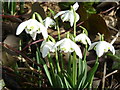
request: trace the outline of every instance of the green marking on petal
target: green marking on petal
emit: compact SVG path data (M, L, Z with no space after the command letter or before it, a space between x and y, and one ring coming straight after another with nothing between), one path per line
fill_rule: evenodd
M34 26L31 26L30 29L34 29Z
M70 48L70 50L75 50L72 48Z
M61 48L61 50L66 51L66 48Z
M107 52L107 49L104 49L104 52Z
M107 48L110 49L110 47Z

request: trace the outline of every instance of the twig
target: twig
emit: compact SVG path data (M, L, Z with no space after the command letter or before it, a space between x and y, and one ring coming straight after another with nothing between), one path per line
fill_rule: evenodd
M119 4L116 6L114 6L106 10L99 13L99 14L103 14L113 10L118 7L120 6Z
M112 45L116 40L118 37L120 33L119 31L115 36L115 37L111 42Z
M118 72L118 70L116 70L106 75L105 78L106 78Z
M118 84L115 88L118 89L116 88L120 87L120 84Z
M44 40L42 39L35 41L29 44L23 48L21 52L22 52L27 48L32 45L42 41Z
M13 51L20 55L24 58L26 59L24 60L26 60L33 63L42 68L42 65L39 64L35 62L31 59L22 53L21 51L17 50L14 48L2 42L0 42L1 45L8 48Z
M104 69L102 81L102 88L105 88L105 81L106 69L106 61L104 64Z

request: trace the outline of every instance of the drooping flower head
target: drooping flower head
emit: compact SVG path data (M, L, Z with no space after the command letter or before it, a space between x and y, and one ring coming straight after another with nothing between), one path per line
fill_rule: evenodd
M94 48L95 48L96 53L98 57L101 57L106 51L107 53L109 49L113 54L114 55L115 54L115 50L112 44L109 43L105 41L100 41L98 42L92 43L90 46L88 50L90 50Z
M43 24L42 24L36 20L34 19L29 19L29 20L22 22L18 27L16 33L16 35L19 35L24 29L28 35L29 33L30 35L33 39L34 41L36 38L37 33L42 33L42 34L45 40L48 36L47 29Z
M75 37L75 41L81 42L83 44L87 45L87 44L91 45L91 41L87 35L83 33L80 34Z
M54 19L61 15L61 18L63 22L65 21L69 21L70 23L71 28L72 27L76 16L76 23L78 21L80 17L79 18L79 14L75 12L75 14L74 16L74 11L76 11L77 10L79 6L77 2L72 6L73 7L69 10L61 11L54 16Z
M48 41L43 41L41 45L40 50L42 54L42 57L45 58L48 54L50 52L54 52L54 49L52 49L55 44L54 42Z
M57 42L53 48L56 48L56 50L59 45L60 51L66 52L65 53L76 51L74 52L80 57L78 58L82 58L82 54L80 49L78 45L71 40L67 38L65 38Z
M46 28L50 27L55 26L56 23L55 22L52 18L48 17L46 17L43 21L44 24Z

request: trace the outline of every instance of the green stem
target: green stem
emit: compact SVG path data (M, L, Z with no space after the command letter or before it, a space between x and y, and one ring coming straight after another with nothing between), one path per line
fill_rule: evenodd
M87 76L87 64L86 59L87 49L87 45L85 45L84 60L82 62L82 73L84 73L83 79L82 80L83 83L82 84L83 89L85 86L84 84Z
M61 71L58 58L58 52L56 50L56 58L57 68L58 72L62 72Z
M60 53L60 57L61 65L62 70L64 70L64 66L63 57L62 53Z
M60 40L60 31L59 27L58 20L56 20L56 25L58 33L58 40Z
M14 15L16 10L16 2L11 2L11 15Z
M77 64L76 57L76 53L74 51L73 56L73 87L75 87L77 79Z
M35 19L35 12L32 16L32 19Z
M71 53L69 53L69 58L68 65L68 69L67 70L70 76L71 76L71 66L72 62L71 57L72 59Z
M48 53L48 57L50 66L52 70L52 72L54 72L54 68L53 63L51 58L50 53Z
M95 64L93 67L94 69L93 73L95 74L95 73L97 69L99 64L98 60L98 56L97 56ZM94 76L93 74L91 81L90 80L90 84L89 88L92 88L93 78L94 80Z
M76 37L76 13L74 9L73 8L74 16L74 37Z
M20 13L23 14L24 12L24 2L20 2Z
M84 56L84 62L86 59L87 49L87 45L85 45L85 49Z

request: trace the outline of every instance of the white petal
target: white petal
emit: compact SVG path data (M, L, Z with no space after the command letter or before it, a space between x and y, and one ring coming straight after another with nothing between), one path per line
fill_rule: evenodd
M65 38L59 41L55 44L54 48L58 48L56 47L58 46L64 42L65 40Z
M77 44L73 42L71 42L72 47L75 51L75 52L79 57L80 58L82 59L82 54L81 50Z
M48 38L48 34L47 30L43 29L45 30L41 30L43 37L45 40Z
M91 45L91 41L90 40L86 34L82 33L83 34L80 34L75 37L75 41L79 41L84 44L86 45L88 43L90 45Z
M71 12L69 17L70 19L70 26L72 27L74 23L74 18L75 20L74 14L71 10L70 12Z
M76 14L76 22L79 21L80 17L78 13L74 13Z
M96 48L96 53L98 57L100 57L104 54L104 50L106 47L107 46L103 45L104 44L100 42L95 46Z
M68 10L64 11L61 11L54 16L54 20L55 19L59 16L65 13L66 12L68 12Z
M87 35L86 38L86 39L89 45L91 45L91 41L88 37Z
M39 23L36 19L30 19L29 22L32 23L36 24Z
M94 46L100 42L95 42L93 43L89 46L88 51L94 49L92 48L96 47Z
M37 31L37 33L41 33L43 29L44 30L48 30L47 29L42 23L37 23L37 27L38 25L40 30Z
M32 29L30 30L34 32L37 31L39 29L39 25L38 27L39 22L38 21L34 19L30 19L29 22L29 23L26 28L28 29Z
M44 59L51 50L54 44L53 42L49 41L48 42L44 41L43 41L41 45L40 52L41 50L42 56Z
M114 55L115 54L115 50L113 46L110 44L110 50L113 54Z
M64 22L65 21L69 21L69 12L64 13L61 17L62 21Z
M73 9L76 11L78 9L79 5L77 2L73 5Z
M50 50L49 50L48 46L44 46L42 50L42 57L45 58Z
M27 21L22 22L18 27L16 33L16 35L18 35L24 30L26 26L30 23L28 19Z
M42 51L42 49L46 42L45 40L44 40L41 45L40 48L41 53Z
M71 45L70 41L71 43L70 39L64 39L64 42L60 45L60 49L66 53L69 52L73 52L74 50L71 46Z
M42 33L44 39L47 39L48 35L47 29L43 24L39 23L38 24L38 25L40 29L40 30L37 31L37 33Z
M80 34L75 37L75 41L80 41L81 37L81 34Z
M55 22L52 18L48 17L43 21L46 28L50 27L51 25L55 25Z
M34 41L35 40L36 40L37 33L35 32L34 32L31 34L30 35Z

